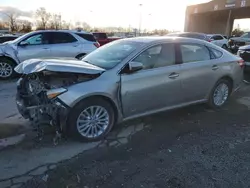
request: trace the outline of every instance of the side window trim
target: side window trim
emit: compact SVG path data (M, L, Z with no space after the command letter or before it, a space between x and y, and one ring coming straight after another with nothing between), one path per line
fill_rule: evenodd
M177 51L177 47L178 43L170 42L162 42L164 43L159 43L153 44L143 49L139 52L126 63L118 72L118 74L124 74L123 70L127 67L130 62L131 62L144 52L149 49L155 46L160 45L168 44L172 44L174 45L175 59L175 63L172 65L169 66L175 66L181 63L179 62L177 62L177 55L178 57ZM150 71L155 70L163 67L158 67L156 68L149 69L143 70L143 69L138 72L145 71ZM168 65L167 67L169 67ZM178 58L179 60L179 57Z
M211 47L207 46L206 47L209 51L211 55L211 60L214 59L219 59L223 56L223 52L221 52L221 51ZM220 57L216 57L216 54L211 50L215 50L221 53L221 56ZM213 57L212 58L212 56L213 56Z

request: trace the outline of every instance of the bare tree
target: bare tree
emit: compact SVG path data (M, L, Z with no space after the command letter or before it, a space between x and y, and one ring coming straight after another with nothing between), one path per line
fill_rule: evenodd
M16 29L20 32L26 33L31 31L32 29L32 23L26 20L18 20L17 28L19 29Z
M69 29L71 28L71 24L69 22L63 21L62 22L62 29L70 30Z
M5 22L1 21L0 22L0 29L6 29L7 28L7 24Z
M90 31L91 29L91 27L88 23L84 22L79 22L79 21L75 23L76 28L80 30Z
M11 32L13 32L17 30L17 22L16 22L19 15L18 13L10 11L11 12L1 12L4 16L4 21L5 19L8 24L8 26Z
M54 29L59 30L57 29L62 29L62 22L61 15L59 14L54 14L51 16L50 25L50 29Z
M48 13L44 7L40 7L42 8L37 9L36 13L36 17L38 20L38 28L42 29L46 29L46 28L51 17L51 14L49 12Z

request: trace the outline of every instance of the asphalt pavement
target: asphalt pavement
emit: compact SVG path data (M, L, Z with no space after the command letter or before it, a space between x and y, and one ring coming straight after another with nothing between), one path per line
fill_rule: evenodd
M133 135L131 139L128 143L115 147L103 147L93 149L78 155L70 159L59 163L56 168L47 172L45 176L37 176L27 182L22 188L102 188L116 188L120 187L131 188L137 188L141 187L152 188L164 187L177 188L187 188L185 187L204 188L212 187L239 188L250 187L249 181L250 177L250 121L249 117L250 101L250 86L246 86L234 95L229 102L223 109L216 111L208 109L203 105L197 105L169 112L166 112L140 119L146 125L143 130Z

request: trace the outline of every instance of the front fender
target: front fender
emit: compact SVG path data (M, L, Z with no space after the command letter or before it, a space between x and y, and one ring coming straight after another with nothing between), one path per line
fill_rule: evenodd
M18 53L13 44L3 44L1 45L0 46L0 57L6 57L10 58L14 60L17 65L18 63L19 65L20 61L17 56Z

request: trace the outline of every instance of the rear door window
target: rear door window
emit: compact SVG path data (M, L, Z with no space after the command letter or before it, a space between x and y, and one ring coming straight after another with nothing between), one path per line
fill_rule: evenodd
M96 41L95 37L91 34L77 33L75 34L82 38L88 41L92 42L96 42Z
M180 50L182 57L182 62L185 63L195 62L200 61L204 61L209 60L211 59L209 50L204 46L203 45L195 44L180 44Z
M77 41L75 37L73 37L70 33L58 32L52 32L51 35L52 35L51 38L51 43L54 44L72 43Z

